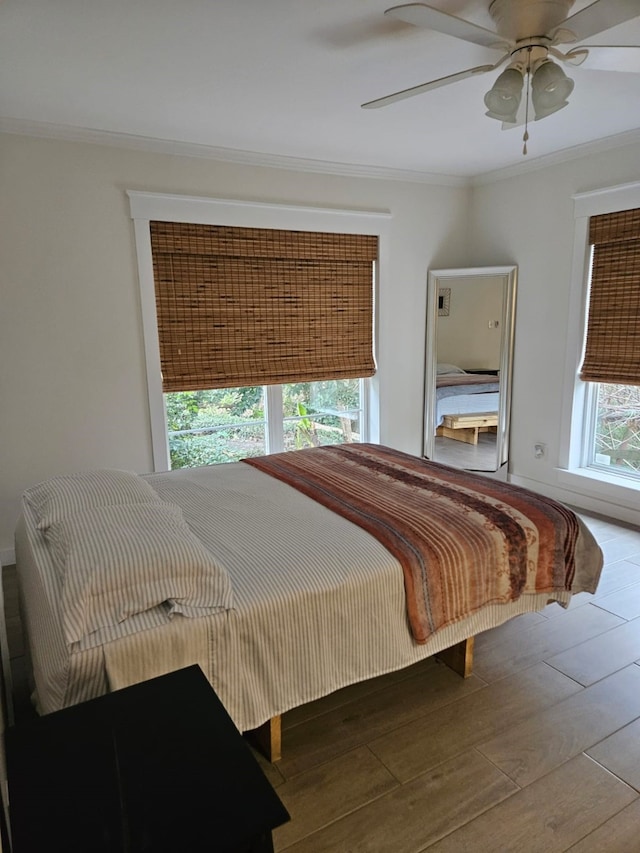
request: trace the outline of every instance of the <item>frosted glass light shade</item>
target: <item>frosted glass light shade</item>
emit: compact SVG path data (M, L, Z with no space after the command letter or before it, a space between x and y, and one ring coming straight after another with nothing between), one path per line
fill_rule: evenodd
M536 121L541 119L556 112L565 107L569 105L567 100L549 107L543 108L539 106L536 108L534 105L535 119Z
M559 66L550 61L541 64L534 74L532 82L532 99L536 120L547 116L567 106L567 99L574 87L574 81L567 77Z
M490 91L484 96L484 102L488 109L486 116L502 121L515 122L518 109L522 95L523 81L522 73L514 68L509 68L500 74Z

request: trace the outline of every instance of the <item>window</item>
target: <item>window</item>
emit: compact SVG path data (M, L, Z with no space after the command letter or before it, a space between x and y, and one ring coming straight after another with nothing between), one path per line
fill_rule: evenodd
M567 345L567 384L574 387L573 398L568 401L563 420L559 482L582 493L610 501L636 513L640 478L640 327L638 320L640 309L640 182L574 196L574 209L576 221L570 311L571 323Z
M373 374L373 361L360 373L353 371L352 356L362 350L362 336L346 332L330 339L337 345L330 349L329 371L316 376L295 370L284 375L281 370L283 358L275 358L276 371L254 372L255 350L250 350L243 360L250 362L250 370L236 379L224 369L214 382L199 376L196 386L184 387L181 380L170 388L163 387L165 369L162 365L154 280L151 223L188 223L226 228L225 240L244 228L314 232L320 237L344 236L348 254L353 254L349 235L371 235L358 243L365 248L359 261L368 263L368 280L364 287L362 273L352 268L350 273L360 292L369 291L370 308L357 306L355 311L373 311L373 303L388 251L389 213L321 209L128 192L135 233L140 283L154 466L157 471L188 464L209 464L198 459L211 459L217 454L228 460L248 455L340 440L379 441L378 378ZM326 341L324 318L318 325L316 338ZM373 327L370 323L369 358L373 359ZM372 264L371 246L377 247L378 262ZM208 368L198 353L195 360ZM276 348L261 346L272 353ZM234 323L225 321L228 330ZM182 356L180 344L175 351Z
M168 438L171 468L190 467L240 460L245 457L329 444L367 441L363 402L366 398L364 379L351 379L267 386L259 386L165 393Z
M640 479L640 207L592 216L589 220L589 242L592 246L585 351L580 377L591 385L587 393L586 420L585 465Z
M359 421L359 394L350 394L348 380L373 374L373 285L378 242L376 236L249 228L152 220L150 226L160 350L171 467L205 465L269 453L353 439L352 415Z

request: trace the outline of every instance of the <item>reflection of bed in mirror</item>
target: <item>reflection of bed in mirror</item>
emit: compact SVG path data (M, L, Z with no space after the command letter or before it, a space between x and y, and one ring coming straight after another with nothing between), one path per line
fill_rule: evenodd
M496 371L492 373L468 373L452 365L438 365L436 380L435 424L436 435L476 445L480 433L487 432L495 434L497 430L499 406L499 380Z

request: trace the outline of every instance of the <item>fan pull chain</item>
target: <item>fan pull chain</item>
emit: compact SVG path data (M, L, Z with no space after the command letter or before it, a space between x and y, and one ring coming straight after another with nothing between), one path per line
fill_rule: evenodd
M531 55L532 49L529 45L528 52L528 56L526 74L526 92L525 115L525 130L523 136L523 155L527 155L528 151L527 147L527 143L529 139L528 127L529 107L529 97L531 74Z

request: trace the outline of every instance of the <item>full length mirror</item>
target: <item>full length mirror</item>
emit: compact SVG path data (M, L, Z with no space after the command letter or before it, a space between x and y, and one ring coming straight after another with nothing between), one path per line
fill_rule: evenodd
M424 454L428 459L468 470L495 472L508 462L510 407L517 267L513 265L464 269L431 270L428 279L426 367L425 372L425 421Z

